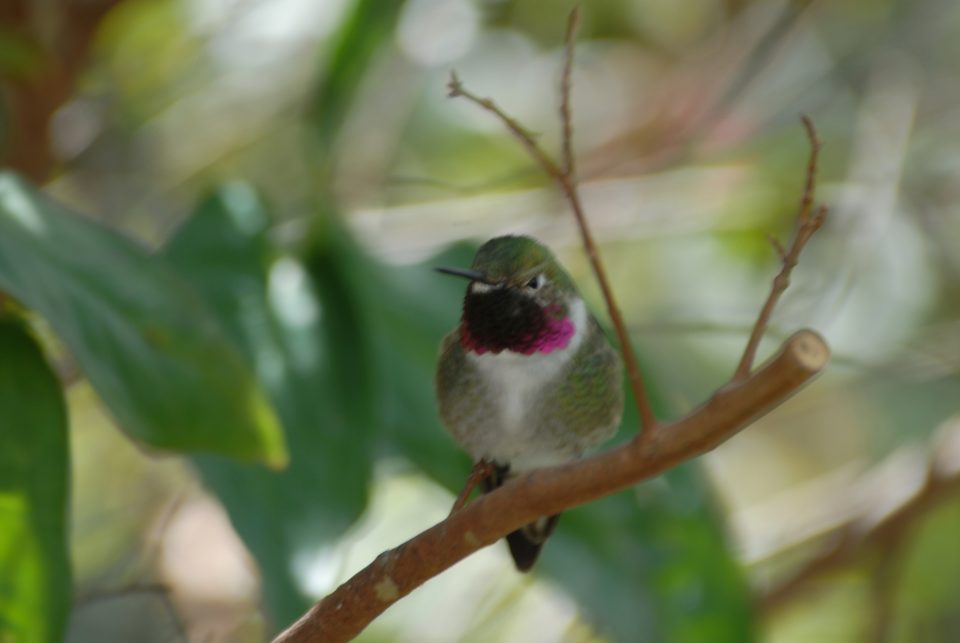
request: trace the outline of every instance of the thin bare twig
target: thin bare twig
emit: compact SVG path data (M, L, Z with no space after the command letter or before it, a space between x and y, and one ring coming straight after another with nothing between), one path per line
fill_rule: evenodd
M785 261L787 256L787 251L779 240L772 234L767 235L768 240L774 249L777 255L781 262Z
M489 98L482 98L465 89L455 73L451 73L448 91L449 97L463 97L495 115L521 143L549 177L554 179L573 211L591 267L598 281L610 318L615 330L640 418L643 433L649 432L657 423L622 315L619 309L587 221L574 174L575 170L572 149L572 125L569 105L570 79L578 18L578 9L574 9L568 24L566 47L566 61L561 82L561 108L564 162L562 167L550 158L526 129L506 113Z
M549 176L553 177L562 176L562 171L555 163L542 149L531 134L518 122L503 111L492 99L481 97L464 88L456 72L452 71L448 83L448 98L462 97L495 115L507 128L514 137L523 144L527 151Z
M622 314L617 305L596 245L593 240L576 186L565 179L561 185L570 204L580 229L581 235L590 263L599 283L609 315L619 342L626 369L641 421L642 435L651 432L658 423L649 400L643 380Z
M580 8L577 4L569 15L565 40L564 59L563 70L561 75L560 104L560 112L562 127L562 144L563 174L571 178L575 177L575 161L573 151L572 113L570 104L575 43L580 20Z
M785 251L777 241L774 245L781 257L781 269L774 279L772 287L753 328L742 356L733 376L734 382L746 378L752 368L759 345L769 323L773 311L780 298L789 285L792 271L797 264L800 253L813 235L821 226L827 213L826 206L820 206L815 214L811 216L815 193L817 164L821 145L812 121L806 116L802 116L802 121L805 128L811 148L807 167L805 184L797 218L797 227L789 249Z

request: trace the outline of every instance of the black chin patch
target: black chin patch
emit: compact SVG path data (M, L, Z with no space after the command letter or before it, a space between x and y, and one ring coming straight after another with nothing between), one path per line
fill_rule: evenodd
M498 353L506 349L521 352L532 347L545 329L546 321L543 311L537 303L513 289L501 286L485 292L468 292L464 300L463 317L471 343L477 347L491 352Z

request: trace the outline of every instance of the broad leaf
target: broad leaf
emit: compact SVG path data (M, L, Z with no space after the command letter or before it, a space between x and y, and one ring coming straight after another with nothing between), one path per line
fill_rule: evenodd
M641 630L650 641L699 641L745 643L755 639L748 587L711 507L697 464L685 464L667 474L663 480L648 483L565 513L539 564L548 576L558 580L558 585L575 597L595 630L615 641L632 641Z
M259 459L277 467L287 459L277 418L243 359L225 336L219 324L196 294L161 260L120 235L61 207L9 174L0 174L0 288L9 292L27 306L43 315L65 342L120 425L134 437L153 447L182 451L208 451L245 459Z
M329 168L332 164L330 153L337 135L342 131L358 89L366 75L376 54L384 44L392 42L392 36L397 15L403 3L398 0L356 0L333 40L329 57L329 63L319 77L307 107L306 120L311 132L312 154Z
M63 638L71 599L71 570L69 565L66 530L69 466L66 411L60 385L36 343L22 324L10 318L0 318L0 641L60 642Z
M196 458L205 480L223 501L237 530L260 563L269 610L279 626L298 617L309 604L293 574L297 561L311 557L323 544L339 536L364 510L372 461L370 435L376 428L367 345L371 336L349 280L350 262L339 236L332 231L311 251L305 266L287 256L273 261L267 237L268 214L255 194L243 184L231 184L203 202L166 245L165 255L211 304L234 340L252 361L282 420L291 454L289 466L284 472L271 472L216 457Z
M376 269L367 281L366 298L376 310L379 365L382 370L381 419L386 449L411 461L425 473L455 493L459 492L471 466L469 458L443 429L437 413L434 386L434 376L441 339L459 320L464 282L437 273L432 269L437 266L468 266L476 249L463 243L421 264L392 270Z

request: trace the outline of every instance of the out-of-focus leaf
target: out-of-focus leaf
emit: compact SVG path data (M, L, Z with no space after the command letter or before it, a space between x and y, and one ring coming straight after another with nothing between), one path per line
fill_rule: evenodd
M896 594L896 619L891 640L906 643L913 641L960 641L960 615L957 610L957 597L960 593L960 550L957 546L957 535L960 531L960 502L953 499L936 508L922 519L908 545L901 554L903 558Z
M40 349L22 324L10 318L0 318L0 642L54 642L62 641L71 599L71 571L68 557L66 527L69 463L65 406L59 383L46 362Z
M439 346L443 336L453 328L459 317L464 285L461 281L436 273L432 268L438 266L468 266L476 248L460 244L422 264L382 272L368 296L378 309L374 317L379 323L377 352L384 374L381 380L383 394L381 419L387 451L401 455L451 491L458 492L471 465L468 456L458 448L440 424L436 408L434 378Z
M308 106L307 120L313 133L314 154L323 162L329 162L328 155L335 138L341 129L361 81L366 73L375 54L385 42L390 42L397 15L403 4L400 0L355 0L351 14L345 19L332 46L329 61L314 91L314 95Z
M43 61L43 52L37 44L20 34L0 26L0 73L7 78L27 78L41 66Z
M885 453L905 441L926 440L935 428L942 424L944 420L957 412L960 398L960 377L950 376L921 377L904 368L888 368L884 372L872 374L862 378L856 385L862 392L870 408L875 410L871 430L875 450L879 454Z
M665 479L647 483L631 491L612 496L565 513L539 564L545 573L576 598L589 622L602 634L616 641L634 641L637 632L644 632L645 641L675 641L746 642L754 639L748 588L706 498L704 483L695 464L686 464L666 475Z
M284 257L273 263L267 235L268 214L256 195L245 185L231 184L203 202L165 247L165 255L212 305L233 338L252 361L282 420L290 452L290 464L283 472L271 472L216 457L196 458L204 479L223 501L237 530L260 563L268 607L278 627L298 618L309 604L293 574L297 562L343 532L365 508L372 460L369 434L376 429L367 351L370 334L347 275L352 269L352 259L339 236L332 230L311 249L305 265Z
M245 459L258 459L279 467L287 457L278 421L246 363L224 335L223 330L193 291L161 259L152 256L128 239L64 209L7 173L0 175L0 287L46 318L69 348L100 395L122 427L133 436L154 447L184 451L207 451Z
M432 268L439 265L468 265L475 249L466 245L456 246L449 251L422 264L406 267L387 267L374 260L332 218L328 218L316 236L317 242L335 247L343 267L341 274L362 313L366 345L360 361L356 356L347 361L372 374L370 420L376 428L380 449L384 453L402 456L449 489L459 492L470 466L469 459L455 444L439 423L434 392L434 371L441 338L453 327L460 314L459 306L463 293L463 282L435 273ZM312 273L317 273L314 259ZM355 345L346 345L351 352Z
M269 475L214 458L197 459L205 479L224 502L237 529L260 562L268 605L278 626L298 618L308 604L293 576L294 563L344 531L365 507L372 462L369 434L376 428L375 369L369 362L372 337L356 282L362 275L367 257L352 250L334 218L333 208L321 208L305 260L283 259L274 266L269 279L263 208L242 188L230 188L203 206L170 243L165 254L206 294L233 335L255 364L280 413L292 454L291 466L280 475ZM313 133L314 152L324 163L374 52L389 38L401 2L382 3L358 0L339 31L327 65L310 102L307 119Z

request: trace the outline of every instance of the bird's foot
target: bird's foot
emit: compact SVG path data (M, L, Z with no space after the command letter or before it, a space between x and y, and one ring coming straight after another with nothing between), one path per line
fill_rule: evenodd
M460 493L451 510L450 515L454 514L466 504L475 487L480 484L494 472L496 468L492 463L484 459L482 459L475 464L465 484L463 489Z

